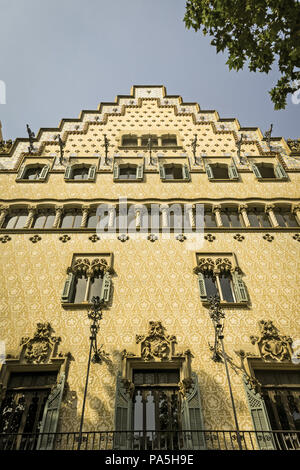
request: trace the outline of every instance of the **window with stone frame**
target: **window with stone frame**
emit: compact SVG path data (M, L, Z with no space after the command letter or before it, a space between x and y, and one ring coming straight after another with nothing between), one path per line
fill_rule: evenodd
M80 255L76 255L73 260L71 267L67 271L67 276L63 290L61 300L63 304L90 304L93 297L98 297L105 302L108 302L110 297L111 283L111 273L112 271L106 259L95 256L81 257Z
M68 165L66 168L64 177L65 181L93 181L95 180L96 172L96 165L82 164L75 164L71 165Z
M60 227L63 228L79 228L81 227L82 215L82 210L78 208L69 208L64 211L61 219L61 223Z
M275 207L273 211L279 226L282 227L299 227L299 225L296 217L288 207Z
M4 222L1 228L12 229L18 229L23 228L27 221L28 215L28 210L26 209L13 209L9 211L4 220Z
M176 135L163 135L161 136L161 140L162 146L168 147L167 146L171 147L172 146L177 146L177 139Z
M143 175L144 167L143 163L132 164L132 163L125 164L121 163L116 160L115 159L113 171L113 175L114 181L142 181L143 179Z
M45 181L46 178L48 174L50 168L50 164L29 164L23 163L18 171L17 180L28 181Z
M229 207L222 207L220 212L221 216L222 224L225 227L241 227L243 226L242 219L241 215L239 214L238 207L236 206L231 206Z
M159 166L160 176L162 181L183 180L188 181L190 178L190 174L189 169L187 164L171 163L167 163L169 164L160 164Z
M246 303L249 301L247 290L242 278L242 273L236 262L236 260L233 254L208 254L206 256L197 253L197 265L194 271L198 276L198 281L201 301L206 302L212 297L216 295L218 296L223 304Z
M251 227L272 227L272 225L270 219L263 206L250 206L247 210L247 214L249 222Z
M275 163L262 162L258 163L251 163L251 167L254 174L258 180L287 180L288 178L287 174L284 168L279 162Z
M53 227L55 219L55 209L47 208L43 209L38 209L33 221L32 228L45 229L49 229Z
M209 180L235 180L239 179L239 175L236 167L234 161L230 161L232 162L230 164L222 163L206 163L205 165L205 169Z

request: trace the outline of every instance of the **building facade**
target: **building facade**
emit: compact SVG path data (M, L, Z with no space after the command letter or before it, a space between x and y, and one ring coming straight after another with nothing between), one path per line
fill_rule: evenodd
M63 119L57 129L42 128L35 137L28 126L29 137L0 143L1 211L0 215L1 283L1 344L2 350L0 435L2 448L75 448L79 441L88 448L199 449L248 447L258 449L299 448L300 412L300 333L298 308L300 228L300 142L272 136L272 126L265 136L258 128L241 127L237 119L222 119L215 110L202 110L197 103L184 103L180 96L169 96L163 86L134 86L128 96L118 96L114 103L101 103L97 110L82 111L78 119ZM97 337L100 360L90 363L82 436L78 434L84 396L91 335L89 314L96 296L101 299L102 317ZM215 338L212 297L221 311L222 333ZM228 368L236 414L235 420L225 364ZM225 353L221 347L220 336L224 336Z

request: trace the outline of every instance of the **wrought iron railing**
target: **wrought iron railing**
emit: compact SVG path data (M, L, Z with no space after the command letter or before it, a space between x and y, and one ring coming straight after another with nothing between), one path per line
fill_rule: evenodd
M200 430L198 431L100 431L82 432L80 444L80 450L208 450L300 450L300 431L257 431L213 430ZM14 434L0 433L0 450L44 450L48 449L59 450L77 450L80 436L78 432L57 432L59 433Z

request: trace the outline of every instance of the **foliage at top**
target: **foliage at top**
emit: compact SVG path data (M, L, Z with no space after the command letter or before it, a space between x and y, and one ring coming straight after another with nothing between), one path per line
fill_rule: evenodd
M229 56L227 62L229 69L240 70L247 61L250 71L267 73L271 70L273 62L277 62L281 76L276 85L269 93L276 109L285 108L287 95L300 88L300 0L187 0L184 21L187 28L192 28L196 31L201 30L212 37L211 45L215 45L217 52L228 50Z

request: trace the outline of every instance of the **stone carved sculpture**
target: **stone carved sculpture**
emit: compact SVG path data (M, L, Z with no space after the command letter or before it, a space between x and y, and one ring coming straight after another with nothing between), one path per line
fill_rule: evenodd
M279 335L278 329L274 326L272 321L267 321L261 320L259 323L261 333L260 337L256 336L251 336L250 339L253 345L257 343L262 359L266 361L276 361L280 362L286 360L291 360L291 346L292 340L290 337Z
M136 343L141 343L141 356L145 361L154 360L170 360L173 353L173 344L177 342L175 336L165 335L165 329L160 322L149 321L149 326L148 335L136 335Z
M24 347L23 351L25 362L32 363L36 364L48 362L50 357L51 353L53 354L55 346L60 342L60 337L56 337L51 335L51 331L52 331L50 323L38 323L36 331L32 338L26 337L22 337L20 345Z

